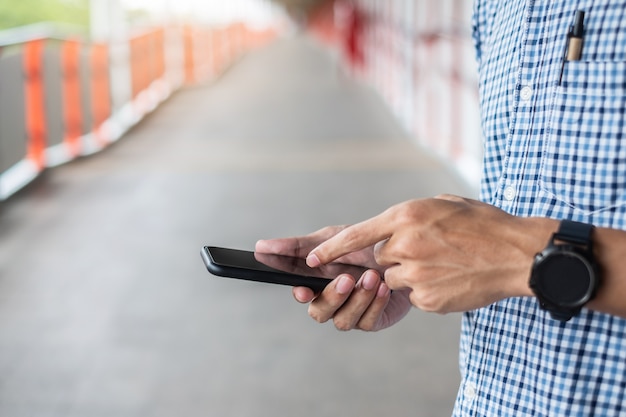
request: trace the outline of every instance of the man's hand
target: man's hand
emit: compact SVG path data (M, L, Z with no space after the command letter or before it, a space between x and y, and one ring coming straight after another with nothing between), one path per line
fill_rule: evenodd
M518 218L485 203L448 195L443 195L436 198L404 202L391 208L379 215L363 222L343 229L314 248L307 257L308 266L316 267L375 246L374 257L376 263L385 267L384 277L386 285L391 289L408 292L412 304L422 310L442 313L464 311L482 307L507 297L532 295L528 282L533 256L542 249L558 225L555 220L535 218ZM323 294L326 299L331 294Z
M309 315L319 322L325 322L332 319L336 327L341 330L359 329L367 331L376 331L389 327L404 317L411 307L406 291L397 291L392 294L380 275L383 270L374 260L374 247L370 246L349 253L334 260L339 262L371 268L360 276L345 274L340 275L327 286L321 294L315 294L311 289L304 287L294 287L293 292L295 299L301 303L309 303ZM259 253L268 253L305 258L313 248L345 229L345 226L326 227L308 236L258 241L255 250Z

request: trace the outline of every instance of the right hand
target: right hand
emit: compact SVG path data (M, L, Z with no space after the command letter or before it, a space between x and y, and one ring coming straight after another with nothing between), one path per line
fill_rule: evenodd
M309 315L318 322L322 323L332 319L336 327L340 330L360 329L367 331L376 331L389 327L397 322L407 314L411 307L407 290L397 290L392 293L381 278L381 269L374 259L374 246L338 258L336 262L363 266L371 268L359 277L343 274L334 279L321 293L315 294L311 289L304 287L293 287L294 298L301 303L309 303ZM258 241L254 251L261 253L268 253L306 258L310 251L342 230L347 226L331 226L305 236Z

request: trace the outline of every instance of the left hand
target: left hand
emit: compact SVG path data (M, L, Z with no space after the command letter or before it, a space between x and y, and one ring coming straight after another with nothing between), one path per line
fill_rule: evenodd
M403 318L410 309L411 305L406 291L396 291L392 295L387 285L381 280L382 269L374 261L374 248L371 246L358 251L354 251L336 260L345 263L360 266L358 271L350 271L340 268L336 273L342 272L318 294L305 287L293 287L293 296L299 303L309 303L308 313L312 318L321 323L332 320L337 328L341 330L359 329L367 331L377 331L391 326ZM257 241L255 255L266 260L266 256L283 255L304 259L311 250L348 226L329 226L305 236ZM360 267L366 268L365 273Z
M528 282L533 258L544 246L559 224L552 219L516 217L490 205L477 201L449 195L443 195L431 199L411 200L392 207L381 214L361 223L348 227L319 245L308 254L307 263L313 267L328 263L353 252L375 245L375 259L377 263L388 268L384 274L385 283L392 289L410 289L410 303L423 310L442 313L464 311L480 308L507 297L532 295Z

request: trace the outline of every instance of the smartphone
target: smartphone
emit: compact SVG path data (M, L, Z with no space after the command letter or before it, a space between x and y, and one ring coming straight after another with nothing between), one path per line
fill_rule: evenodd
M331 280L343 273L347 273L358 279L367 268L359 266L334 263L315 268L307 266L305 260L301 258L269 254L265 254L235 249L211 246L204 246L201 251L202 258L209 272L218 276L269 283L293 286L302 286L310 288L316 292L321 292Z

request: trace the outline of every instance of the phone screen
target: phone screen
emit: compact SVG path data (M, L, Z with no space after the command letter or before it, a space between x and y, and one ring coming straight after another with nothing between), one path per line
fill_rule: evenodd
M343 273L349 273L357 279L367 268L358 266L335 263L316 268L312 268L306 265L305 259L301 258L269 254L264 254L234 249L218 247L203 247L202 256L209 272L218 276L293 286L306 286L320 292L332 279Z
M239 268L257 271L264 271L274 273L285 273L331 279L336 277L327 275L321 268L312 268L307 265L305 259L301 258L270 254L264 254L247 251L216 247L210 247L209 252L215 263L226 267Z

